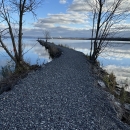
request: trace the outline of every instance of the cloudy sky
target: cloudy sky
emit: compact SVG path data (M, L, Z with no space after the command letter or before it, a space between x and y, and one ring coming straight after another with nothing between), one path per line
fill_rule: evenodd
M34 36L38 37L43 36L43 32L44 30L48 30L50 33L52 37L90 37L91 35L90 31L92 27L92 22L90 18L89 7L86 1L90 1L92 2L94 0L43 0L43 2L41 6L36 10L37 18L38 19L34 19L30 14L26 14L24 17L25 20L24 25L24 30L23 35L26 36ZM125 30L122 31L118 36L126 37L130 37L129 35L130 33L130 22L129 17L128 19L124 19L120 24L116 24L115 27L125 26ZM122 8L123 10L127 6L129 5L130 8L130 0L124 0L124 2ZM110 5L113 0L107 0L107 4ZM17 14L16 17L18 17Z

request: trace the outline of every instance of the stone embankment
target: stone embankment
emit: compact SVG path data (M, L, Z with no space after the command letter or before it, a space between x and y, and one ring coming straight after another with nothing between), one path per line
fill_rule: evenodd
M15 85L11 91L2 93L0 96L0 129L3 130L49 130L130 130L130 127L122 122L118 119L117 114L114 108L109 99L110 98L108 93L97 87L95 79L91 73L90 64L83 53L62 47L57 46L53 45L62 51L60 57L54 59L35 72L30 72L27 77L23 79L16 85Z

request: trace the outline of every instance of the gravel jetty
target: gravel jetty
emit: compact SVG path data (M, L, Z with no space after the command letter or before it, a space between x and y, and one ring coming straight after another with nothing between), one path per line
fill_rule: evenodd
M16 85L15 85L11 91L2 93L0 96L0 130L130 130L130 127L122 122L117 118L117 114L109 100L109 94L105 92L96 86L94 77L92 76L89 62L86 59L84 54L71 49L67 48L56 46L62 50L62 55L58 58L53 59L51 62L44 65L39 70L30 72L27 77L23 79Z

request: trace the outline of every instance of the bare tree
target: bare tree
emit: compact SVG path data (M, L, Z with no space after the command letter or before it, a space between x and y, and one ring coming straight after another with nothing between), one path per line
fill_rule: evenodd
M88 4L91 10L93 18L92 19L92 30L91 41L90 56L90 60L94 62L95 62L98 57L103 50L105 49L108 44L109 41L106 41L106 39L111 37L111 38L118 32L123 28L120 27L116 28L115 26L127 17L129 12L129 8L128 9L125 5L125 9L124 6L123 8L124 2L128 2L125 0L90 0L92 1L87 0L87 4ZM129 3L128 5L129 7ZM126 3L125 4L127 5Z
M4 28L0 30L0 48L1 46L15 63L16 64L16 68L23 67L21 68L29 67L29 65L24 61L22 52L23 52L22 42L23 34L22 29L23 31L23 19L24 15L28 12L32 13L36 17L35 10L41 2L41 0L1 0L0 5L0 23L4 23L6 25L6 29L4 26ZM13 49L13 53L11 53L4 40L5 36L9 36L11 40L11 42ZM17 19L15 20L13 16L14 14L18 15ZM15 27L14 29L14 25L16 25L18 31L16 31Z
M44 37L46 40L47 43L49 38L50 40L50 32L47 30L45 30L44 33Z

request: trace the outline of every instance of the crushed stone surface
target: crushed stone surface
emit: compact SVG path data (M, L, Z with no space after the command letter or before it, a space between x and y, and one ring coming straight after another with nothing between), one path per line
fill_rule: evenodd
M61 47L58 47L62 50L62 54L59 58L55 58L52 62L48 63L38 70L30 72L26 78L22 79L18 84L14 86L12 90L8 92L4 92L4 93L0 95L0 130L130 130L130 127L119 120L115 111L113 107L108 99L107 93L97 87L94 78L91 74L90 65L83 53L75 51L74 50Z

